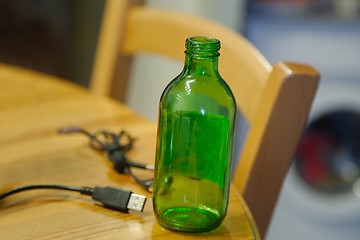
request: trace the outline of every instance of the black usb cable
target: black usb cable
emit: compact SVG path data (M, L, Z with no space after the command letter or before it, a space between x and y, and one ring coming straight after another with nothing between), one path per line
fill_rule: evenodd
M142 195L135 194L130 191L123 190L119 188L109 187L101 187L97 186L93 188L94 187L79 187L59 185L28 185L8 191L4 193L0 194L0 200L17 193L29 190L44 189L53 189L71 191L79 192L79 193L90 196L95 200L101 203L105 207L114 210L127 213L129 210L133 210L142 212L144 208L146 201L146 197Z
M89 143L90 147L98 151L106 152L109 160L114 163L114 168L118 173L122 174L126 173L130 175L135 181L143 187L149 192L152 192L153 188L153 179L142 179L136 176L131 170L133 168L137 168L147 170L154 170L154 166L149 164L141 163L132 161L127 157L126 153L132 149L135 139L128 134L127 132L123 131L119 133L115 133L107 131L102 130L94 133L94 134L78 126L70 126L64 127L57 131L61 134L81 133L89 137L90 142Z

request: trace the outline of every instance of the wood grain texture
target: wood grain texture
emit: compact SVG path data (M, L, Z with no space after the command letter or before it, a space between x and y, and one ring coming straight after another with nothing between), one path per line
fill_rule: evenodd
M319 73L312 67L305 65L281 62L275 65L262 95L262 99L252 122L250 122L251 127L244 145L244 150L241 155L235 176L233 181L235 186L242 194L249 206L257 223L260 232L263 236L266 234L283 182L293 158L295 150L307 120L315 93L318 85Z
M85 196L75 193L52 190L34 190L17 194L0 201L0 227L1 239L19 240L24 239L180 239L259 239L256 227L243 201L233 188L231 192L228 214L223 224L217 229L209 233L197 234L186 234L165 230L156 223L153 213L151 195L138 186L129 176L116 174L105 156L89 148L87 138L81 135L58 135L57 129L70 125L79 125L92 131L103 129L117 131L124 129L137 139L134 149L130 153L130 158L136 161L152 163L154 158L156 131L156 124L148 121L124 106L105 97L90 94L82 88L53 77L15 67L0 64L0 172L0 193L15 187L31 184L59 184L81 186L109 185L124 188L147 196L148 200L144 212L126 214L102 208Z

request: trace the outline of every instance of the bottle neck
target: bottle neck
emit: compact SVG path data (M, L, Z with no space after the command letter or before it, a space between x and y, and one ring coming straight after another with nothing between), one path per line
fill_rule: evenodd
M218 56L204 57L201 58L193 56L190 54L186 54L185 59L184 74L187 75L208 76L214 76L218 75Z
M218 75L218 60L220 45L220 41L216 39L208 37L198 36L194 36L196 37L191 37L186 40L186 55L185 62L184 73L188 75L209 76L214 76Z

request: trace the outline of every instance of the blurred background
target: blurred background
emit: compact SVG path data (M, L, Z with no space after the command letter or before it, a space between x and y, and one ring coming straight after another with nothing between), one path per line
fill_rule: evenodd
M360 239L360 69L360 0L196 0L169 1L165 0L149 0L145 3L151 7L166 8L206 17L217 21L242 34L259 49L272 64L282 60L308 63L317 68L322 74L321 83L312 109L307 127L282 190L267 240L339 239L354 240ZM104 0L0 0L0 62L19 65L61 77L84 86L88 86L104 3ZM134 109L148 118L156 121L158 100L167 83L181 71L183 63L168 61L170 60L143 54L136 59L126 102Z

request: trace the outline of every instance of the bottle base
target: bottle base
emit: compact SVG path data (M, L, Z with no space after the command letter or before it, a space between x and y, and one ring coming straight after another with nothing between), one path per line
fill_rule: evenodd
M213 212L202 209L184 207L182 208L170 208L165 211L158 217L158 221L160 225L168 229L177 231L190 232L205 232L210 231L218 227L221 223L223 218Z

